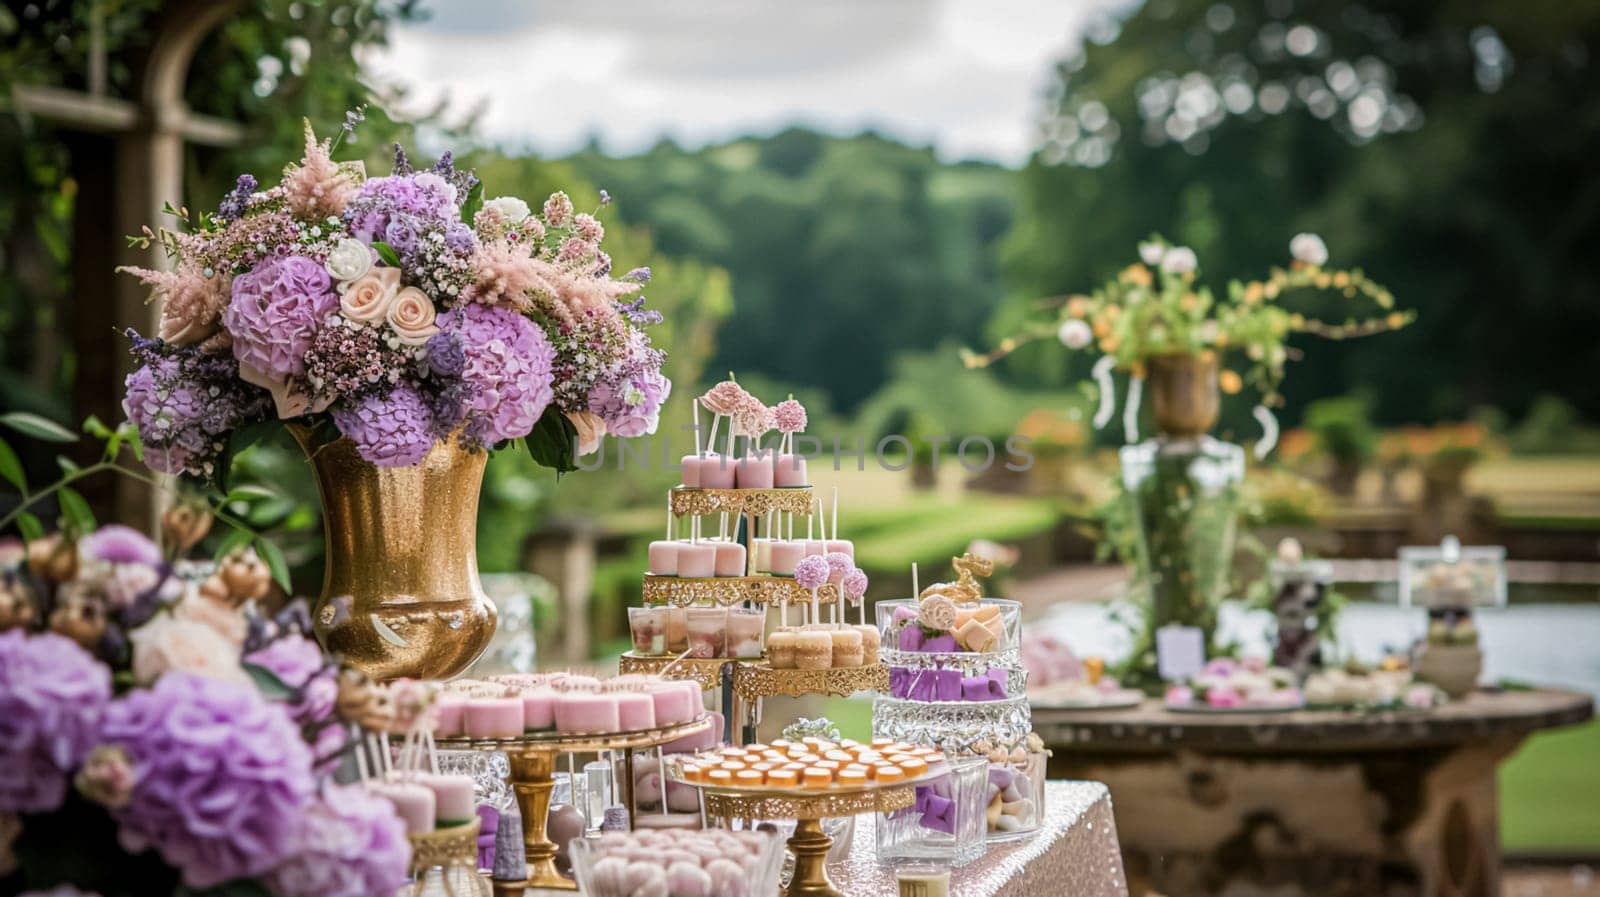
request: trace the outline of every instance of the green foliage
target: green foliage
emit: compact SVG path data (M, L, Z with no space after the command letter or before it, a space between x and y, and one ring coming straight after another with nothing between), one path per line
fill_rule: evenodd
M1303 426L1313 435L1318 450L1336 462L1350 464L1366 463L1375 455L1379 435L1371 420L1368 400L1360 395L1317 400L1306 407Z
M636 157L612 160L590 150L570 160L581 173L617 196L616 212L624 221L646 225L659 246L669 254L700 259L728 270L738 303L719 336L713 370L759 371L787 384L821 387L839 408L853 409L888 377L890 359L904 350L928 348L948 339L974 339L1001 294L993 247L1011 220L1013 173L981 164L943 165L928 150L903 146L871 135L840 139L792 128L772 137L744 139L690 153L667 141Z
M1528 6L1441 0L1371 5L1154 0L1129 8L1127 20L1091 29L1100 39L1062 60L1051 93L1055 105L1040 124L1048 141L1023 172L1023 204L1006 244L1006 269L1017 297L1055 295L1112 277L1134 242L1156 229L1195 249L1212 271L1258 271L1282 257L1284 235L1307 230L1324 236L1334 264L1358 262L1419 314L1418 324L1382 339L1316 347L1287 386L1289 417L1310 398L1343 392L1360 382L1385 384L1372 409L1381 421L1459 419L1473 404L1495 404L1518 414L1540 393L1556 389L1590 419L1600 416L1600 382L1589 374L1600 362L1600 306L1591 301L1599 278L1600 205L1572 201L1574 185L1591 181L1592 141L1583 123L1600 113L1600 6L1540 1ZM1011 377L1032 381L1083 375L1088 362L1062 362L1031 346L1006 366ZM1351 124L1375 109L1395 128L1368 138ZM1312 28L1306 55L1286 51L1286 34L1297 25ZM1241 114L1225 111L1229 91L1250 103ZM1285 112L1263 112L1263 99L1288 97ZM1295 95L1315 96L1323 117ZM1341 96L1332 81L1361 88Z

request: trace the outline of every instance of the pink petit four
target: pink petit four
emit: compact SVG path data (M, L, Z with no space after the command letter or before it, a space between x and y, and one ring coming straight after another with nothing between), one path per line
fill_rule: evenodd
M735 482L738 488L755 489L774 488L774 458L770 452L762 452L741 458L737 461Z
M682 485L688 487L701 487L700 473L703 462L703 458L697 455L685 455L680 459L681 477Z
M853 541L849 540L843 540L831 539L825 542L827 553L840 552L854 558L854 548Z
M677 556L678 576L688 578L707 578L715 575L717 554L717 544L709 542L680 543Z
M616 693L619 726L622 731L636 731L654 728L656 724L654 702L649 693L625 691Z
M524 727L524 706L521 697L471 697L464 704L464 730L466 735L476 738L511 738L522 734Z
M769 552L771 572L776 575L792 576L796 565L801 558L805 556L805 542L798 540L773 540L770 544Z
M737 577L744 576L746 571L746 548L742 545L734 542L716 543L715 549L714 574L720 577Z
M464 712L465 698L459 695L446 693L439 696L434 708L435 736L439 738L457 737L464 734Z
M585 734L615 732L619 730L619 716L617 695L574 692L560 695L556 699L554 716L557 731L564 734Z
M699 466L700 488L725 489L733 488L735 484L736 462L714 453L706 453Z
M808 485L807 459L802 456L791 454L779 454L776 459L774 467L774 484L778 487L799 487Z
M476 816L476 803L473 780L469 775L421 773L417 775L417 782L433 792L435 799L435 817L440 827L465 823Z
M436 818L436 798L434 792L421 784L402 782L377 782L370 785L371 790L387 799L394 805L396 812L405 825L407 834L424 834L434 830Z
M698 683L690 681L665 681L657 684L651 696L655 706L655 717L657 726L668 726L690 721L698 717L703 709L703 698Z
M666 576L677 575L678 571L678 563L679 543L673 541L657 540L650 543L648 549L648 572L653 575L662 575Z
M531 731L550 729L554 724L554 712L555 692L546 686L538 686L521 692L521 697L524 708L524 728Z

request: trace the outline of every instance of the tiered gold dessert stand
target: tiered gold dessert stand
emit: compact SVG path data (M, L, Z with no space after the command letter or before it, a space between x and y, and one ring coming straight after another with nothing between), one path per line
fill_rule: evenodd
M832 788L824 791L730 788L721 788L686 781L674 773L673 780L701 789L706 816L723 820L795 820L797 825L787 844L795 859L793 874L787 887L780 892L783 897L845 897L828 878L825 861L834 840L821 828L821 820L853 816L864 813L891 812L913 806L915 799L915 785L932 776L931 772L906 782L883 786L873 784L858 788Z
M496 894L515 895L528 888L576 890L575 881L559 874L555 865L556 845L548 839L547 826L557 756L618 750L623 751L625 779L629 786L630 825L633 817L631 784L634 780L634 754L637 750L660 746L707 730L712 722L708 715L694 721L646 730L592 735L564 735L556 733L527 733L516 738L498 739L455 738L439 740L439 748L501 752L507 756L510 769L509 781L515 793L522 821L528 875L525 881L518 883L496 883Z

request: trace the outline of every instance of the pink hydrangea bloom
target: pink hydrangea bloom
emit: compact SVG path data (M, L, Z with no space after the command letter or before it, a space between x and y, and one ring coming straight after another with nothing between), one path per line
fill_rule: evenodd
M794 575L796 582L804 588L811 589L819 587L828 581L830 570L827 560L821 556L811 555L800 559L796 565Z
M869 580L867 574L859 568L855 568L845 575L841 582L841 587L846 597L853 602L858 602L864 597L869 585Z
M827 554L824 559L829 567L828 582L839 585L849 573L855 569L855 565L851 556L843 552L834 551Z
M732 379L718 383L705 393L700 400L703 407L715 414L728 415L734 414L747 402L753 400L752 396Z

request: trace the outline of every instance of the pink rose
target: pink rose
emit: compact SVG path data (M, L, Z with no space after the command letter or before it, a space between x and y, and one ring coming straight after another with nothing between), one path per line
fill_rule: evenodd
M341 313L349 320L365 323L376 323L385 319L399 291L401 273L398 268L374 268L361 277L345 285L341 290L340 307Z
M1189 687L1181 685L1172 685L1166 690L1165 701L1167 705L1180 707L1187 706L1193 703L1194 697L1193 691Z
M206 625L214 630L237 649L242 645L247 634L248 624L243 614L231 606L200 594L193 594L183 599L174 610L174 615L177 619Z
M388 323L402 343L409 346L420 346L440 330L435 323L436 313L432 302L422 291L414 287L407 287L400 291L388 308L387 317Z
M231 642L210 625L192 620L179 619L172 615L162 615L132 632L134 677L140 685L149 685L169 671L182 671L221 680L248 683L249 679L241 667L239 646Z
M114 810L128 806L137 777L127 754L122 748L111 745L101 745L92 750L75 779L75 784L79 792L92 801Z

